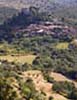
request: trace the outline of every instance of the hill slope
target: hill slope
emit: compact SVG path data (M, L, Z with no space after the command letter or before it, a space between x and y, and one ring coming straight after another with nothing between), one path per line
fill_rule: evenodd
M6 20L14 15L18 13L18 10L17 10L13 8L5 7L1 7L0 5L0 23L4 22Z
M75 0L37 0L39 1L35 0L0 0L0 7L7 7L15 9L20 10L23 8L27 8L31 6L34 6L40 8L40 11L42 11L46 12L51 13L52 16L55 17L62 18L62 17L66 19L64 20L70 24L74 24L73 25L75 24L76 26L77 22L77 1Z
M29 6L37 6L43 8L43 7L47 9L50 9L56 6L56 7L67 6L73 6L77 5L77 4L76 0L41 0L35 1L37 0L0 0L0 4L4 6L14 7L19 9L22 8Z

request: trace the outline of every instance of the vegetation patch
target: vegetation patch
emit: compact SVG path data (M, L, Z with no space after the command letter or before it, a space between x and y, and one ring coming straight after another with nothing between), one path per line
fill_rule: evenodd
M32 64L33 60L37 57L34 55L7 55L3 56L0 56L0 60L7 60L8 62L12 62L24 64L25 63Z
M74 84L66 81L64 82L55 82L52 88L54 91L68 98L73 100L77 100L77 90L74 85Z
M56 49L68 49L69 43L67 42L62 42L64 43L59 43L56 45Z

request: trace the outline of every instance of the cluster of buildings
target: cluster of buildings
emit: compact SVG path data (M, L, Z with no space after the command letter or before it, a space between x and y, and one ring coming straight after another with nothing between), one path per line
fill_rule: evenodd
M45 21L47 22L41 22L38 24L30 24L26 29L26 27L22 29L20 29L19 28L18 33L25 33L22 35L27 36L41 35L53 34L57 33L56 34L62 33L63 35L63 33L67 34L72 32L73 29L69 27L66 25L65 25L61 22L51 22Z

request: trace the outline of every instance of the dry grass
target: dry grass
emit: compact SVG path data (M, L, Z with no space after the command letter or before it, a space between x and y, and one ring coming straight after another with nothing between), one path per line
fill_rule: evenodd
M46 82L46 79L45 81L41 71L34 70L30 70L32 71L23 72L23 76L26 78L31 78L33 81L35 85L36 89L36 90L41 92L42 91L43 92L48 96L52 95L51 94L52 86L53 84Z
M55 81L60 82L60 81L64 81L73 82L74 83L76 88L77 88L77 82L73 81L74 80L69 79L63 75L58 73L52 72L51 75L51 77L53 77Z
M46 80L45 81L41 71L33 70L25 72L24 73L23 71L22 76L24 76L24 79L28 78L31 78L33 81L37 90L40 91L44 92L47 96L47 100L48 100L48 97L51 96L53 97L53 100L69 100L67 98L63 97L63 96L53 92L52 88L53 84L52 83L48 83ZM24 81L25 81L26 80L24 80Z
M53 100L68 100L68 99L59 94L53 92L52 88L53 84L52 83L48 83L46 80L45 81L41 71L35 70L29 70L31 71L22 72L21 75L18 75L22 78L22 82L25 82L27 79L31 78L33 81L37 90L37 91L42 92L40 91L44 92L47 96L46 97L47 99L45 100L49 100L48 97L51 96L53 97ZM18 89L19 87L18 83L15 79L11 78L12 79L8 79L13 83L11 85L13 86L15 91L17 91L17 94L20 99L21 97L21 95L19 90Z
M59 94L55 93L53 93L52 96L54 99L52 100L68 100L68 99Z
M62 81L71 81L63 75L55 72L51 72L51 77L53 77L55 81L59 81L57 82Z
M57 49L68 49L69 43L65 42L61 43L58 43L56 46Z
M0 56L0 60L7 60L9 62L21 63L24 64L25 63L32 64L32 63L36 56L34 55L13 55L15 56L10 55L6 55L4 56Z

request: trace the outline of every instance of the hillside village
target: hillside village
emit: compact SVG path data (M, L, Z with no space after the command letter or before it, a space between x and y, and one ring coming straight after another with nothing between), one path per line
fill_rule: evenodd
M39 35L42 34L40 35L44 34L42 35L47 34L55 34L56 33L56 29L57 31L58 29L57 34L60 34L60 32L66 34L70 34L68 33L72 34L71 33L75 34L76 31L77 30L71 27L67 27L69 26L62 24L64 23L58 22L53 23L55 22L41 22L38 24L32 24L26 28L22 29L19 29L18 32L27 32L25 33L29 32L31 34L25 34L28 35L37 35L35 34ZM18 29L14 30L17 31L17 30ZM59 32L58 33L58 31L59 31Z

